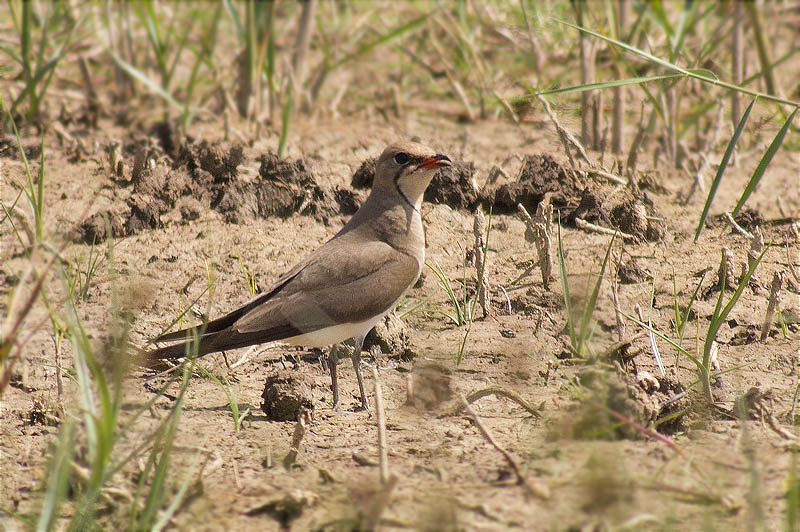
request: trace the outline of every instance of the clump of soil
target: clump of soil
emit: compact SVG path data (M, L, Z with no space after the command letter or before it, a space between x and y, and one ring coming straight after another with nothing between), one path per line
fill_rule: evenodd
M410 360L415 356L411 349L409 337L406 325L401 319L394 314L390 313L377 323L375 327L370 331L365 339L364 345L364 349L367 350L374 346L378 347L383 354L398 357L404 360Z
M618 414L630 421L641 426L647 426L674 413L687 407L688 401L683 386L672 376L654 376L646 372L641 372L634 377L618 371L602 371L595 368L588 368L580 373L580 382L587 389L586 399L575 405L561 424L556 424L553 436L593 439L602 438L622 438L635 439L644 437L633 424L626 423L618 424L622 420L613 416L610 412ZM657 426L660 432L669 434L682 429L685 422L683 415Z
M438 408L444 403L449 402L454 396L451 373L447 368L435 363L416 365L411 376L406 404L415 408L425 410L434 410Z
M572 172L562 166L549 154L542 153L526 156L523 165L522 171L518 181L504 184L498 187L486 191L483 195L483 202L487 207L492 206L494 214L513 214L517 212L517 204L521 203L531 214L546 195L550 193L551 201L555 208L562 208L571 204L576 204L584 188Z
M103 242L110 237L121 237L126 234L125 223L122 216L119 212L111 211L98 212L87 218L78 228L77 240L91 245L97 243Z
M444 204L454 209L464 209L471 210L478 203L478 195L473 182L473 177L475 173L475 165L471 162L466 163L457 161L452 166L442 168L436 175L427 189L424 195L425 200L435 204Z
M478 202L478 194L473 182L473 177L476 171L474 163L455 161L451 166L440 169L431 182L424 195L424 200L436 204L444 204L454 209L471 210ZM377 163L377 158L370 158L363 162L351 179L351 187L358 189L366 189L371 187L373 182Z
M313 385L304 378L303 373L289 370L281 370L267 377L262 397L263 401L261 408L270 420L277 421L297 421L303 409L313 411L312 391Z
M52 405L37 397L33 397L31 408L28 412L26 422L30 425L34 425L59 426L61 422L62 414L59 410Z
M630 260L624 261L621 260L618 266L617 273L618 279L623 284L634 284L642 282L650 278L650 276L641 266L635 258L631 258Z
M608 222L608 215L603 207L601 198L586 186L582 192L580 202L576 208L564 217L565 225L575 227L575 220L578 218L591 223L604 222Z
M185 223L200 218L204 211L213 210L221 214L227 222L236 223L257 218L276 216L285 218L297 213L314 216L327 224L328 217L340 214L351 215L359 208L359 197L351 191L337 188L327 189L318 185L310 164L306 159L285 160L272 153L261 155L258 180L239 179L238 167L245 161L243 146L236 144L185 141L178 146L175 132L163 125L155 129L160 146L148 137L136 141L123 150L133 159L129 181L123 177L116 182L123 186L131 183L132 191L122 212L96 213L82 223L77 237L85 243L100 242L111 236L120 237L163 226L165 214L175 212L171 217ZM110 232L107 228L106 217L110 220Z
M751 208L744 208L737 213L734 217L735 222L746 230L751 231L764 225L765 220L759 211ZM707 218L706 227L710 229L718 228L730 225L725 214L718 214Z
M367 158L361 165L351 178L351 187L358 189L367 189L371 188L376 170L377 162L377 158Z
M610 220L620 231L631 235L638 241L649 241L654 242L662 240L666 234L666 226L664 220L658 214L652 204L637 198L631 198L613 207L610 214Z
M174 167L184 166L195 179L204 183L210 178L214 184L226 184L235 179L238 174L237 167L245 161L243 148L239 143L230 146L225 143L209 143L203 140L198 144L188 142L181 145ZM211 175L202 174L204 172Z

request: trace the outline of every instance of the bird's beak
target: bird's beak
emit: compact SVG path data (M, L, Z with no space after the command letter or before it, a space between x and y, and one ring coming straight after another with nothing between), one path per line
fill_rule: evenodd
M425 169L435 169L443 167L452 165L452 161L445 155L441 154L438 154L433 157L426 159L418 165L418 168Z

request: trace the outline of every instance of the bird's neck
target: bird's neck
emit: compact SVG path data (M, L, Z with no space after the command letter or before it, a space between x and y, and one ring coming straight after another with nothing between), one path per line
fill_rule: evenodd
M342 230L342 233L353 232L355 236L372 237L380 239L400 251L416 258L420 263L424 262L424 254L425 242L422 221L418 206L415 208L404 201L380 195L372 194Z

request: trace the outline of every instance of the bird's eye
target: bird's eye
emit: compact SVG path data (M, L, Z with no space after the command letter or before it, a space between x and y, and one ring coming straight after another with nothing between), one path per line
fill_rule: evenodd
M407 153L401 152L397 154L396 154L394 158L394 162L399 165L404 165L408 163L410 159L410 158Z

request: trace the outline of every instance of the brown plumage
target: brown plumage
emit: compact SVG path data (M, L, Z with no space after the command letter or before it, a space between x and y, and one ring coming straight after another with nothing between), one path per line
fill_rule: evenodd
M309 347L322 347L354 338L356 346L353 358L362 398L362 406L367 407L359 363L363 339L378 321L389 312L418 277L424 262L424 234L419 210L424 192L439 167L451 165L450 159L421 144L403 143L387 147L378 160L372 191L364 204L338 233L281 277L269 288L242 307L208 323L157 337L153 342L179 342L147 352L150 359L180 358L189 355L193 356L265 343L278 342ZM335 404L339 404L335 370L336 356L332 348L331 367Z

